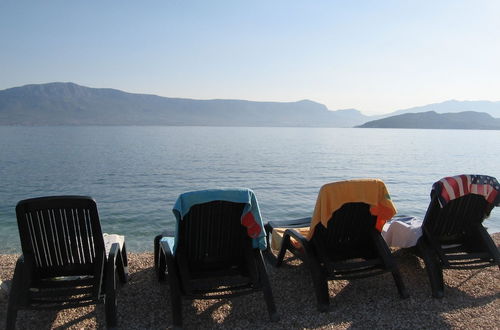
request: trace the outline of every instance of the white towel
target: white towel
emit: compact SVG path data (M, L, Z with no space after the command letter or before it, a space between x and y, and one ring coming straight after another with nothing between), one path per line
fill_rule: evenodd
M105 247L106 252L106 256L108 256L112 245L114 243L118 243L121 251L123 249L123 245L125 240L125 236L114 234L110 234L104 233L103 236Z
M390 221L385 224L381 233L382 236L388 245L392 247L408 248L416 245L417 241L423 233L421 227L423 221L415 217L401 217L399 218L394 218Z

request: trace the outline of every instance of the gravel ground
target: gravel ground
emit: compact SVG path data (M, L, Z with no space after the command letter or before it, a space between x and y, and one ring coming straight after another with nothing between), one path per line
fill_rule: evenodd
M490 267L486 269L465 271L445 270L445 296L442 300L431 299L429 282L422 261L404 250L397 250L395 254L411 298L400 299L390 273L378 277L349 281L329 281L330 311L326 313L317 312L316 303L309 272L299 260L290 259L280 268L268 267L275 300L281 319L278 323L269 323L265 303L261 293L222 300L199 300L183 302L184 328L216 328L239 329L247 328L272 329L337 329L356 328L440 329L444 328L465 329L481 328L500 329L500 273L498 267ZM158 283L153 272L153 257L151 253L138 254L130 253L129 258L130 282L118 290L118 329L161 329L171 327L172 323L168 284ZM104 307L100 305L60 311L19 311L17 325L21 329L84 329L105 328ZM11 279L17 255L0 255L0 280ZM5 296L0 296L0 326L4 327L7 305ZM493 234L495 241L500 246L500 234Z

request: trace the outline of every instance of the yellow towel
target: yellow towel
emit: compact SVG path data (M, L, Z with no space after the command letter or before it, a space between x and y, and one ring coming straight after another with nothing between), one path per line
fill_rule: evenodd
M320 222L326 227L329 220L334 212L341 208L343 204L354 202L362 202L370 205L370 214L377 216L376 229L381 231L384 224L396 214L396 209L391 200L385 184L380 179L359 179L346 181L330 183L321 187L317 200L310 226L309 227L293 228L309 240L312 238L315 226ZM281 245L284 232L287 228L274 228L272 234L272 248L278 250ZM291 242L298 248L298 243L292 237Z
M376 229L381 231L384 224L396 214L396 209L391 200L385 184L380 179L360 179L329 183L321 187L315 206L307 239L311 239L314 232L315 226L319 223L326 227L329 220L334 212L341 208L342 204L354 202L362 202L370 205L370 214L377 216Z

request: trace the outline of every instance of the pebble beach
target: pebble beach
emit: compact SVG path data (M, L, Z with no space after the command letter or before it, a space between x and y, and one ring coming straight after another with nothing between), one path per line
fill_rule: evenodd
M289 257L282 267L278 268L268 265L268 271L275 301L281 318L279 322L270 323L262 294L258 293L229 299L183 301L184 327L188 329L210 328L233 329L363 329L367 328L428 329L496 329L500 328L500 272L497 266L476 270L445 270L445 297L439 300L432 298L427 275L422 261L407 250L402 249L393 251L410 295L409 299L400 299L390 274L350 281L329 281L330 309L327 313L318 313L309 271L300 260ZM153 268L153 253L129 253L129 282L118 290L118 329L167 329L172 327L171 308L169 298L169 287L167 283L158 283ZM19 311L17 321L17 329L88 329L105 328L104 305L57 311ZM12 278L15 262L19 255L0 255L0 279L4 281ZM0 297L0 325L5 326L7 298L3 293ZM500 233L492 235L496 244L500 246Z

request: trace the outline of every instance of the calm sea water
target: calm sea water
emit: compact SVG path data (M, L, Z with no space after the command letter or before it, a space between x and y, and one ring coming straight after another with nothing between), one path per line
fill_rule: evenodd
M398 214L423 217L429 202L429 194L432 183L445 176L460 174L484 174L500 178L500 131L363 129L343 128L253 128L231 127L0 127L0 253L18 253L20 246L15 215L15 205L21 199L49 195L73 194L88 195L96 198L104 232L126 234L129 251L152 250L153 237L164 229L173 227L174 219L171 210L177 196L184 191L220 187L247 187L254 190L259 201L264 221L310 217L320 185L325 183L354 178L376 177L384 180L398 209ZM493 210L491 217L485 223L490 232L500 232L500 210Z

